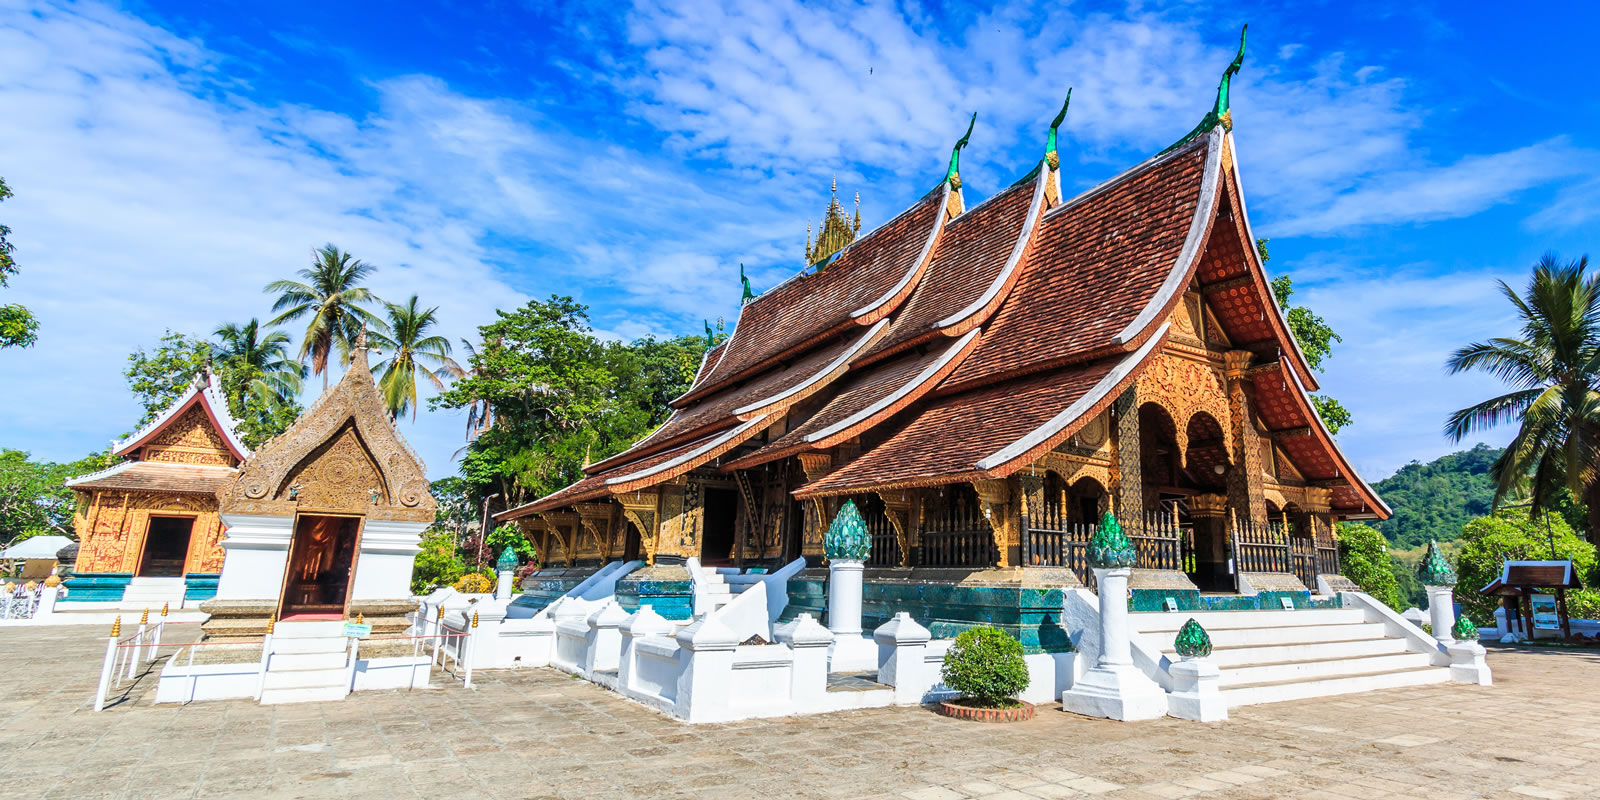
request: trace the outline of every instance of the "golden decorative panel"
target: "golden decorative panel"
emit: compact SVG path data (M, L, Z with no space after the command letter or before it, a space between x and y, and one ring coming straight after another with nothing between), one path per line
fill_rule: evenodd
M388 501L388 495L383 476L353 425L348 424L331 439L320 446L290 472L279 488L276 500L297 503L303 508L363 514L369 506Z
M194 520L184 569L185 573L218 573L221 569L224 553L220 545L222 529L214 498L202 495L109 491L94 492L84 511L73 519L80 542L75 572L137 572L152 517L186 517Z
M227 444L218 433L202 406L198 402L169 423L143 447L143 460L155 462L200 465L233 466L235 462Z
M1163 352L1157 355L1137 383L1139 403L1153 402L1163 407L1173 419L1179 452L1188 454L1188 425L1196 413L1205 412L1214 418L1223 431L1230 430L1233 417L1230 412L1228 391L1221 372L1209 363Z
M327 508L350 509L373 519L432 522L435 506L421 462L394 430L367 364L367 351L363 343L352 352L351 364L338 384L327 392L285 432L262 445L242 467L237 478L217 492L222 513L285 516L292 515L312 497L335 503ZM317 456L331 451L335 445L341 448L337 464L330 462L326 471L310 475L301 467L318 461ZM335 442L348 431L354 438L350 444ZM355 459L351 444L364 451L364 458ZM296 491L290 473L302 478Z

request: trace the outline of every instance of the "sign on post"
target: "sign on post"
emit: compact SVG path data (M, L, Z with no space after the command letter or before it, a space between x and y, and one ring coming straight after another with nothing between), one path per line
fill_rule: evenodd
M1534 625L1535 629L1548 630L1561 630L1556 598L1552 595L1536 594L1531 597Z
M371 635L372 627L370 624L364 624L348 622L344 625L342 635L347 638L365 638Z

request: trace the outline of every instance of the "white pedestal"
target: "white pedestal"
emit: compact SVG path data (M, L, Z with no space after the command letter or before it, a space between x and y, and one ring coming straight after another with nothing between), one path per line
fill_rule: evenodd
M863 636L861 620L864 562L855 560L833 560L829 564L828 604L828 628L835 638L829 649L829 673L872 671L877 668L878 647L873 640Z
M1168 713L1167 693L1133 664L1127 612L1129 568L1094 569L1098 585L1102 648L1098 664L1078 678L1071 689L1062 694L1063 710L1091 716L1127 721L1157 719Z
M497 580L495 594L496 599L510 599L512 590L513 580L513 571L501 571L497 573Z
M1485 659L1485 649L1476 642L1459 641L1446 646L1451 659L1451 676L1454 681L1486 686L1492 685L1492 675Z
M1454 642L1453 631L1455 620L1453 605L1453 587L1428 585L1426 589L1429 602L1429 615L1433 638L1448 646Z
M1226 703L1220 692L1220 669L1214 664L1204 659L1182 660L1173 664L1170 671L1174 681L1174 689L1168 698L1168 714L1178 718L1203 722L1223 721L1228 718Z

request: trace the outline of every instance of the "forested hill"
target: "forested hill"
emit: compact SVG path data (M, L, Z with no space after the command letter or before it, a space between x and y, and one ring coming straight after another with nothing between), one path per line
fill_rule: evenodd
M1431 539L1446 541L1457 539L1466 521L1490 512L1494 487L1488 471L1502 451L1481 443L1472 449L1444 456L1426 464L1413 461L1393 475L1374 484L1374 488L1395 512L1391 519L1376 524L1395 548L1410 548L1424 545Z

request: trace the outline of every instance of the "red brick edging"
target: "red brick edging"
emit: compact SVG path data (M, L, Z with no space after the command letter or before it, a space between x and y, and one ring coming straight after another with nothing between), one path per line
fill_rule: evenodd
M1035 708L1033 704L1019 701L1020 705L1008 708L982 708L963 705L946 701L936 704L936 710L943 715L954 718L985 722L1018 722L1032 719L1035 715Z

